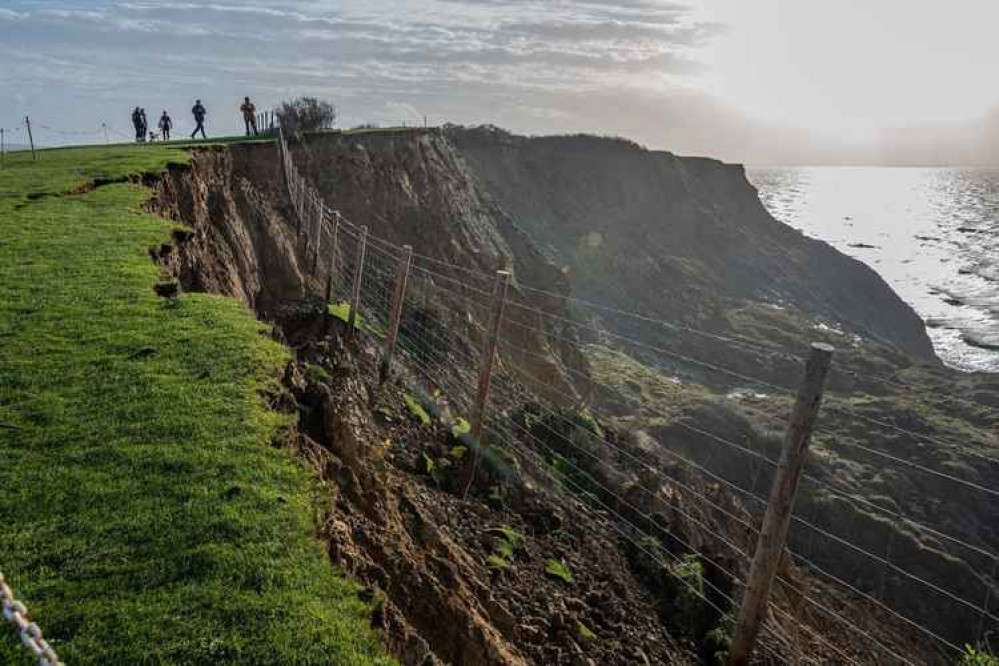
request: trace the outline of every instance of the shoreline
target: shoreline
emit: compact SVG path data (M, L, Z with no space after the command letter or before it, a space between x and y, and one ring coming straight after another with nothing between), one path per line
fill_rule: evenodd
M853 170L830 167L752 168L747 172L765 206L776 219L862 262L879 274L925 323L938 357L948 367L966 373L999 373L999 268L992 263L995 248L981 241L992 236L999 203L980 191L983 185L999 179L999 170L984 169L973 172L979 180L967 180L968 170L943 168L914 170L890 167L864 169L862 177Z

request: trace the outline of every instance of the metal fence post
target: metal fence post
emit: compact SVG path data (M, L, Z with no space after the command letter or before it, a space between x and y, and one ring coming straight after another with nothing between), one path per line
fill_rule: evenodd
M769 498L762 528L759 535L729 655L729 666L744 666L748 662L767 611L769 595L786 542L791 509L805 460L810 439L820 409L824 387L834 351L832 346L814 342L806 367L805 377L798 391L795 406L785 435L781 457Z
M470 435L476 447L467 460L463 473L462 497L467 497L473 482L481 457L481 449L482 433L490 388L492 371L495 360L499 329L501 325L511 274L507 271L497 271L492 293L492 307L480 365L476 398L470 418Z
M390 315L389 329L385 348L379 372L379 384L384 383L389 377L392 359L397 340L405 298L406 290L412 259L412 247L408 245L403 245L403 253L398 264L396 274L396 281Z
M352 297L348 319L348 335L353 336L356 330L356 324L357 314L360 303L364 264L368 231L367 225L361 227L358 243Z

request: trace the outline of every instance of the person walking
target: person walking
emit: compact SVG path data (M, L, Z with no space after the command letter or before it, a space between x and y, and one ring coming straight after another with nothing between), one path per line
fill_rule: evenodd
M244 102L239 109L242 113L246 130L246 136L251 136L251 129L254 136L258 135L255 105L251 102L248 96L244 98Z
M194 139L196 134L200 131L203 139L207 139L204 126L204 122L207 112L200 99L198 99L191 110L192 113L196 122L196 126L191 135L191 139Z
M144 141L148 131L148 122L145 110L144 108L140 108L139 111L140 114L141 132Z
M158 123L158 126L161 132L162 141L170 141L170 132L172 128L172 121L166 109L164 110Z
M142 122L141 108L137 106L133 111L131 116L136 135L136 142L142 142L145 138L145 129Z

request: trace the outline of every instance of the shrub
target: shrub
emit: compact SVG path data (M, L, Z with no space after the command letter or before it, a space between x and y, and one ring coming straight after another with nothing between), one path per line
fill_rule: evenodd
M314 97L303 96L282 103L277 111L277 115L281 126L286 135L298 138L305 132L331 128L337 117L335 107L330 103Z
M691 636L697 636L704 619L704 597L703 566L696 554L687 554L677 562L667 566L665 586L671 599L671 614L675 623Z
M731 642L732 635L734 631L734 618L727 614L719 620L719 624L705 634L703 645L703 650L706 655L706 660L710 666L723 666L727 663Z

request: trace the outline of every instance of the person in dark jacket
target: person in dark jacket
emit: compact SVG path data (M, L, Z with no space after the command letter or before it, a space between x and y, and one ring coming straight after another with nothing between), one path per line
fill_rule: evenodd
M131 116L136 135L136 142L142 142L145 138L145 128L143 124L142 114L140 107L135 107L135 108Z
M172 120L168 114L167 110L164 110L158 123L158 126L161 132L162 140L165 141L170 141L170 132L172 128Z
M194 117L196 124L195 128L191 135L191 139L194 139L196 134L200 131L202 135L202 138L207 139L204 126L204 122L207 112L200 99L198 99L191 111Z
M246 136L251 136L251 128L253 137L258 134L255 105L251 102L249 97L245 97L244 102L240 108L243 116L246 132Z

